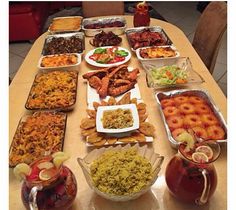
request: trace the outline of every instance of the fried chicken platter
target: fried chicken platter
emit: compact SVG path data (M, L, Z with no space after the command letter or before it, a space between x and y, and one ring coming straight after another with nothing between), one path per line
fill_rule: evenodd
M95 101L99 101L102 99L106 99L108 95L109 96L116 97L116 98L120 96L128 91L132 91L131 92L132 97L136 97L140 100L140 94L139 89L137 83L137 78L139 73L139 69L137 68L134 69L130 71L129 70L127 65L118 65L120 66L106 68L99 70L89 72L83 75L83 78L87 80L88 84L88 103L91 103Z

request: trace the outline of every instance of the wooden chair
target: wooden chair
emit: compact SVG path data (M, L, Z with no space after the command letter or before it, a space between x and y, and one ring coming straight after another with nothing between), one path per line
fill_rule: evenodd
M216 60L221 42L222 37L227 27L227 5L225 2L221 1L216 1L218 2L211 2L206 8L202 14L199 20L194 37L193 42L192 44L195 49L199 55L210 72L212 74L215 66Z
M119 15L124 15L124 2L120 1L83 1L82 3L83 17L91 17L100 16Z

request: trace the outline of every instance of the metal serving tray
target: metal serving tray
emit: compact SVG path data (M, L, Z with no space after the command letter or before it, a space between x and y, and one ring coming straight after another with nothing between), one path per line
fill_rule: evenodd
M222 143L227 142L227 126L223 116L219 109L215 104L213 100L210 96L208 92L206 90L192 89L183 89L181 90L174 90L166 92L157 92L155 93L155 97L157 101L163 122L170 142L172 147L176 149L178 148L179 143L173 138L170 130L163 112L162 110L160 101L165 98L170 98L168 97L176 96L181 94L188 96L198 96L204 99L210 107L213 112L218 119L220 123L220 126L224 129L226 138L222 140L215 140L219 143Z
M19 136L22 128L23 123L26 122L29 117L40 114L41 113L49 113L57 115L61 115L63 118L63 126L62 131L63 129L63 134L60 139L61 146L62 147L58 150L61 151L63 150L65 134L66 130L66 125L67 117L66 113L60 112L41 111L37 112L32 113L34 114L28 114L22 117L19 122L11 144L9 151L9 158L12 155L14 155L13 147L15 143L18 134ZM44 151L43 153L58 152L56 150L54 151ZM11 164L9 160L9 165L10 167L14 167L16 166L15 164ZM23 161L28 163L28 162L32 160L25 160ZM38 158L40 157L33 157L32 155L32 159ZM43 155L45 154L41 154Z
M78 78L78 71L72 70L59 70L60 72L64 71L65 72L71 72L69 71L75 72L77 76L76 81L76 86L75 95L74 104L71 105L67 107L63 107L51 108L52 109L48 108L29 108L27 105L30 98L31 93L33 89L37 76L38 78L41 75L50 73L54 71L56 71L58 70L54 70L52 71L50 71L40 72L36 75L33 83L30 90L25 106L26 109L33 111L40 111L38 110L44 111L42 110L47 111L69 111L74 109L76 102L77 94Z
M131 50L135 52L136 49L133 48L131 44L131 42L129 38L129 34L132 33L137 32L137 33L141 32L145 29L149 29L152 32L157 32L161 34L164 38L166 41L164 45L172 45L173 43L170 38L169 38L164 30L159 26L152 26L148 27L140 27L130 28L126 29L125 34L126 32L127 39L129 43ZM147 45L146 47L148 47Z
M123 34L125 32L126 26L127 26L126 21L124 17L112 16L113 17L95 18L87 18L83 19L82 24L82 29L84 32L86 36L94 36L102 31L107 32L112 31L114 34L119 35ZM86 29L85 26L89 24L100 23L106 23L113 22L115 21L119 21L124 23L124 26L122 27L112 27L108 28L92 29Z
M82 40L82 49L79 51L75 53L83 53L83 52L85 48L85 40L84 33L82 32L75 32L73 33L68 33L58 34L48 35L46 36L42 52L42 55L46 55L46 48L48 43L54 38L58 38L62 37L66 39L68 39L72 37L73 36L75 36Z
M49 27L48 30L49 33L51 34L66 33L75 32L79 32L81 30L81 26L83 17L81 16L68 16L66 17L59 17L53 18L52 22ZM67 19L70 18L79 18L81 21L80 25L77 29L69 30L64 30L66 29L62 30L64 29L58 30L51 30L51 28L53 24L54 20L60 20Z

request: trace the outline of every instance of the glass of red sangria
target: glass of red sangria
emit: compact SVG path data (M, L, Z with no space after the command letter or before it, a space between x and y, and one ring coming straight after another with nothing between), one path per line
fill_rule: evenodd
M215 160L216 161L220 154L220 147L218 143L214 141L210 140L208 141L191 143L189 147L189 143L180 143L177 154L171 159L167 166L165 174L166 182L170 192L177 198L185 202L194 203L198 205L202 205L208 202L209 198L213 195L217 185L217 176L215 168L213 164Z
M134 27L149 26L150 22L149 10L148 6L145 2L145 1L141 3L139 3L137 4L135 10L134 18L133 19L133 23Z
M77 185L75 177L70 169L62 164L65 160L69 158L65 153L61 152L57 152L52 155L42 157L35 161L29 165L23 163L19 164L14 168L14 172L16 176L24 180L21 191L21 197L24 205L27 209L34 210L38 209L49 210L65 210L70 208L76 196L77 192Z

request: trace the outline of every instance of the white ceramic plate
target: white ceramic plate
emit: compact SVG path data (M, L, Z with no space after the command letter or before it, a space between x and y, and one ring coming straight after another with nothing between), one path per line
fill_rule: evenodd
M99 95L96 90L97 89L92 88L87 81L87 103L89 104L93 104L91 103L96 102L100 103L102 99L103 100L107 101L110 97L111 96L106 96L105 98L101 99ZM138 84L137 82L134 87L130 90L119 96L115 97L117 99L115 100L120 100L123 96L125 94L128 92L131 92L131 98L134 98L141 99L141 96ZM133 69L134 68L128 67L128 71L132 71Z
M128 136L133 132L131 131L132 132L121 133L117 133L119 134L113 133L113 134L111 133L108 135L113 136L119 138L126 136ZM111 146L123 144L127 144L127 143L119 141L118 141L113 144L108 144L107 142L103 145L106 146ZM144 143L148 143L153 142L154 138L153 140L153 137L149 136L145 136L146 140ZM86 146L89 147L95 147L94 145L89 143L86 140ZM88 104L88 109L94 110L93 104ZM143 102L143 100L138 99L137 101L138 103ZM148 118L147 118L145 122L148 122ZM108 97L106 101L110 98ZM137 143L139 142L135 142L133 143Z
M99 106L97 110L96 121L96 129L98 132L109 133L121 133L130 131L135 130L139 128L139 118L137 108L135 104L126 104L124 105L104 106ZM130 110L132 115L133 121L133 125L130 127L128 127L120 129L108 129L103 127L103 123L102 120L104 112L107 111L118 110L116 109L129 110Z
M97 48L90 51L86 54L85 59L88 64L98 67L110 67L120 65L125 63L130 60L131 56L131 54L127 49L120 47L118 47L118 50L123 50L127 52L128 52L128 56L126 56L124 61L119 62L110 64L104 64L98 63L95 61L89 58L92 54L93 55L94 52ZM102 48L102 49L114 47L115 46L106 46L104 47L100 47L98 48Z

